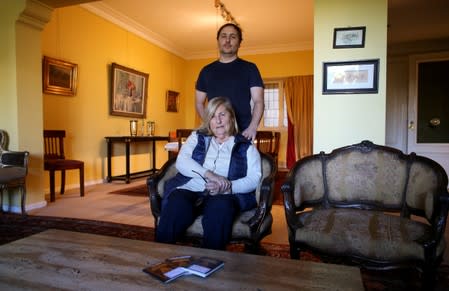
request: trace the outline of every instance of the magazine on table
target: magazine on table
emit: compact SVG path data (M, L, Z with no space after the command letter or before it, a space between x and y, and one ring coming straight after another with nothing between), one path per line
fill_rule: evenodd
M176 257L172 257L165 260L149 266L143 269L143 271L155 277L164 283L168 283L181 276L188 275L196 275L205 278L217 270L224 266L224 262L218 259L205 256L180 256Z

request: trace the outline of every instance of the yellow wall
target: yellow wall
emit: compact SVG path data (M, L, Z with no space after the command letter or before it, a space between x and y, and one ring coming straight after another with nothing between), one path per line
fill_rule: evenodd
M27 204L33 203L43 205L43 201L42 126L41 60L41 32L43 24L49 19L51 12L49 8L37 2L19 0L21 1L1 1L0 6L0 34L2 41L0 52L0 102L0 128L6 130L10 139L9 150L27 150L30 154L27 179ZM8 190L10 195L4 195L4 206L8 206L13 211L20 211L20 195L13 195L19 193L18 188Z
M51 20L46 26L42 34L42 54L78 64L78 83L76 96L71 97L56 95L44 94L44 129L63 129L67 131L66 146L66 157L83 160L85 164L85 176L86 184L102 182L106 175L106 143L104 137L129 135L129 117L112 116L109 113L110 87L110 66L112 62L149 74L147 113L147 120L153 120L156 124L155 134L167 136L169 130L183 123L184 110L182 106L177 113L166 112L165 104L166 90L180 91L180 99L185 95L183 76L186 62L182 59L103 19L77 6L55 10ZM133 156L131 162L132 171L148 170L150 164L145 144L143 144L135 151L139 154ZM123 148L117 147L117 157L113 159L113 175L124 174L124 165ZM168 156L163 147L163 143L158 143L158 153L157 166L161 166ZM76 170L71 172L67 183L76 186L78 182Z
M186 61L95 15L82 8L75 6L55 10L51 20L44 29L42 36L43 43L42 50L44 55L78 64L78 87L76 96L72 97L44 94L44 129L63 129L67 131L66 145L67 157L85 161L85 174L86 184L102 182L106 175L106 146L104 136L129 135L129 118L113 116L109 115L109 74L109 66L112 62L144 72L149 73L149 81L147 119L156 121L156 135L167 135L169 131L182 127L193 128L199 124L194 107L194 88L197 75L202 67L214 59L207 59ZM242 56L258 65L263 77L270 78L313 73L313 53L309 51L262 55ZM150 165L145 148L137 149L131 160L132 171L146 170ZM178 113L165 112L165 94L168 89L180 92L180 101ZM117 155L113 160L113 174L122 174L124 165L123 149L118 147ZM157 165L161 166L168 156L160 143L158 149ZM68 177L68 187L76 187L78 182L77 171L72 171Z
M17 150L18 143L17 128L17 123L18 103L17 96L16 45L15 41L16 35L16 31L15 24L19 14L23 11L25 5L24 1L9 1L0 3L0 34L2 38L2 45L0 45L0 82L2 90L0 90L0 128L7 131L10 136L10 148Z
M315 0L314 47L314 65L315 69L314 82L314 152L328 151L341 146L360 142L367 139L379 144L385 144L386 82L387 12L387 0L372 1L368 0L343 0L337 1ZM322 95L322 86L323 62L348 61L365 59L379 59L379 90L377 94L362 94ZM333 33L335 27L350 27L353 26L366 26L365 48L341 49L332 49Z

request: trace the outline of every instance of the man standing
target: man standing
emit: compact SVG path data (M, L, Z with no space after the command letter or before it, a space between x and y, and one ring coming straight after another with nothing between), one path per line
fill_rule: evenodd
M217 31L217 40L219 52L219 59L205 66L200 73L196 85L196 110L201 117L204 117L204 100L220 96L228 98L231 102L235 111L240 132L248 139L255 139L256 134L259 123L264 111L263 81L256 65L252 63L239 58L237 55L242 39L242 32L239 26L232 23L226 23ZM251 99L254 105L251 113Z

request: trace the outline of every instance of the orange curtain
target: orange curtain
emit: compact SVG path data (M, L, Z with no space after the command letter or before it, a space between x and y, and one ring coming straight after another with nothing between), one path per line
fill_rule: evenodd
M309 75L307 76L295 76L287 78L284 83L284 89L286 100L289 122L289 132L287 150L287 167L291 168L298 159L312 154L313 150L313 75Z

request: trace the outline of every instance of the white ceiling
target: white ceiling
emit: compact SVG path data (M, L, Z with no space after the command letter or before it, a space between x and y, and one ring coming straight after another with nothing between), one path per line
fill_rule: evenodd
M180 56L187 59L210 57L216 56L216 31L224 22L214 5L215 0L102 0L81 5L92 12L99 15ZM240 55L292 51L313 49L313 0L221 0L243 29L243 41L240 51ZM449 37L449 0L388 0L389 7L388 30L388 44L424 39ZM88 2L90 0L40 0L54 7L60 7L77 3Z

